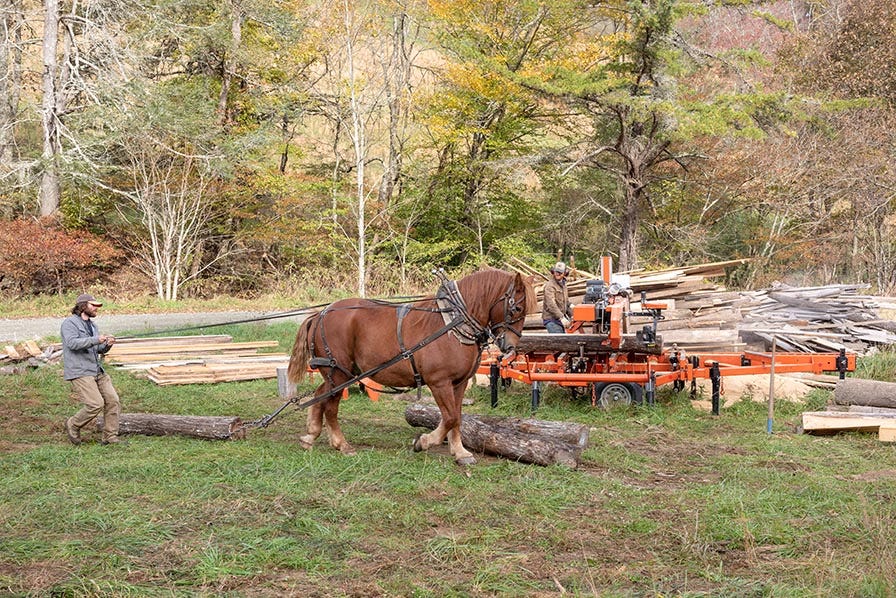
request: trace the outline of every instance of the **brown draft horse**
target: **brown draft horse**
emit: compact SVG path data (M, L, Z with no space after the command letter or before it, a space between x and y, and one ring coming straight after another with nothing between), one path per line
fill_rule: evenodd
M447 437L451 453L459 465L470 465L477 461L462 444L460 431L462 399L470 379L478 366L483 345L493 340L505 354L514 349L522 332L525 315L536 310L536 298L531 278L500 270L490 269L474 273L457 281L444 280L436 297L428 297L414 303L398 304L355 298L338 301L305 320L298 330L288 369L288 380L298 383L306 374L308 365L320 371L324 379L314 395L323 399L308 408L307 433L299 439L303 448L310 448L322 431L324 417L328 427L330 445L344 454L354 454L354 450L344 437L337 419L341 393L324 398L333 389L363 372L371 371L391 361L396 362L370 376L376 383L395 388L427 385L441 410L441 424L434 430L415 439L414 450L420 451L439 444Z

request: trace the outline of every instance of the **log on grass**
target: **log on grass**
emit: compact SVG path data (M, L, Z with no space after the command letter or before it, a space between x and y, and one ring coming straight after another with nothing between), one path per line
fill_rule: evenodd
M546 466L556 464L576 469L582 452L587 445L587 427L579 424L570 424L540 420L479 416L463 414L461 428L462 441L469 450L496 455L523 462ZM405 409L405 420L413 426L434 430L442 419L438 407L418 404L412 404Z
M896 383L852 378L838 380L834 392L834 403L842 405L861 405L879 407L896 408Z
M156 436L175 435L181 435L195 438L216 440L241 439L245 438L245 430L241 429L242 423L240 418L231 416L193 416L138 413L122 413L120 417L119 434L136 434ZM97 430L101 431L103 427L103 419L101 415L96 421Z

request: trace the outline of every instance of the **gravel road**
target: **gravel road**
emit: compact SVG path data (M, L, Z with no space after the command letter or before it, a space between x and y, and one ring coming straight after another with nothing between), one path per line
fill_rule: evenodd
M96 319L96 323L102 333L123 336L127 333L136 334L204 325L225 323L277 315L278 312L255 312L240 311L232 312L180 313L140 314L106 314L100 313ZM49 317L12 319L0 318L0 341L7 344L50 337L58 338L61 324L65 316ZM268 320L269 324L287 321L302 322L306 316L303 314ZM212 328L207 333L214 334L216 329Z

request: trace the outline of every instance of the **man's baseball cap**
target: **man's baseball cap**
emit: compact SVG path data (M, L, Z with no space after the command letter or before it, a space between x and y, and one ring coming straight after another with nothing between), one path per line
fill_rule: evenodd
M99 307L103 305L102 303L97 301L93 295L87 294L81 294L76 298L76 303L88 303L95 306Z

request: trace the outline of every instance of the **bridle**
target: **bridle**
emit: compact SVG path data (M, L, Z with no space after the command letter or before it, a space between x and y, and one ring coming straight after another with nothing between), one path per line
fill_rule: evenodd
M519 338L523 333L523 324L517 328L513 325L525 320L525 287L522 305L516 300L515 293L516 281L514 277L504 294L494 301L489 308L489 315L497 304L503 301L503 321L491 325L488 329L489 334L502 352L506 353L515 347L507 347L506 335L509 329Z

